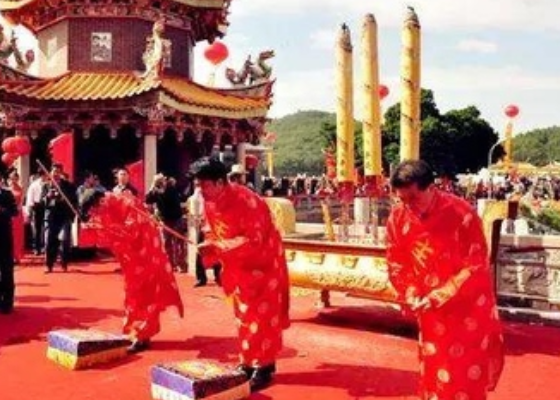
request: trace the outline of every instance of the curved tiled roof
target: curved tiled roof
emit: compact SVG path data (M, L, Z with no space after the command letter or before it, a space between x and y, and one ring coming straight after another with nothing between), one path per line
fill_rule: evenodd
M30 100L49 101L104 101L129 99L133 102L135 97L141 94L151 92L158 92L162 102L183 112L238 118L245 118L265 116L270 105L270 100L267 96L259 98L226 94L215 89L205 87L183 78L165 77L160 80L154 80L144 79L132 73L112 72L71 72L58 77L33 81L11 80L0 80L0 96L4 93Z

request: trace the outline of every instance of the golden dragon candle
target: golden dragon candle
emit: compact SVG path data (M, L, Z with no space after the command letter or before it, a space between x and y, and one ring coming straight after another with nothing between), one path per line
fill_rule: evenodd
M339 185L346 186L353 185L354 179L354 127L353 104L353 62L352 58L353 52L351 40L350 31L347 25L343 24L340 30L337 42L336 51L336 79L337 101L336 115L337 123L337 178Z
M512 146L513 125L513 121L508 121L505 132L504 137L504 150L506 154L505 153L504 160L504 164L508 167L510 166L512 161L513 161Z
M378 185L378 179L382 174L382 150L381 127L381 102L379 92L379 69L378 46L378 31L376 19L373 14L367 14L364 21L362 31L362 54L363 84L362 88L363 104L363 143L364 165L364 173L367 190L371 195L375 192Z
M331 215L329 207L326 201L321 201L321 205L325 230L325 236L326 240L330 241L334 241L336 237L335 238L334 226Z
M420 113L421 91L421 78L420 74L421 62L421 32L418 17L413 8L409 7L402 31L401 77L401 121L400 144L400 157L401 161L409 159L418 159L420 156L420 139L421 117Z
M273 177L274 171L274 161L273 148L270 148L267 152L266 154L267 158L267 167L268 175L271 179Z

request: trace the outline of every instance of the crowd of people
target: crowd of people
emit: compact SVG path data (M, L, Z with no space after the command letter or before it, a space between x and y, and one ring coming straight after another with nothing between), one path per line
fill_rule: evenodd
M123 329L132 339L131 352L149 349L151 339L161 330L159 314L172 305L182 316L183 306L173 270L185 272L188 267L184 251L187 244L195 247L197 264L203 270L220 268L215 277L231 301L239 325L240 359L239 369L247 375L255 391L270 384L277 369L276 358L282 347L282 332L289 327L289 277L282 241L263 196L247 185L244 171L229 168L214 158L204 158L193 164L194 192L188 199L177 189L174 179L158 174L143 199L130 183L127 171L123 169L116 171L116 184L111 191L103 188L94 174L87 174L82 185L76 189L58 165L53 165L49 174L38 174L24 197L20 188L18 197L17 173L12 170L0 192L0 234L9 240L0 241L0 313L11 313L14 305L14 282L13 265L17 257L19 215L24 205L32 221L34 250L38 254L45 252L46 272L51 273L58 257L64 272L68 269L69 226L75 218L98 225L102 234L110 238L110 248L123 269L126 322ZM487 393L495 388L503 367L503 341L491 277L488 250L482 229L482 223L471 204L452 193L458 186L450 182L436 181L430 166L421 161L405 161L395 168L388 183L396 200L387 223L387 261L389 276L404 312L414 314L419 324L421 398L425 400L440 399L486 399ZM196 223L194 235L189 235L182 208L185 200ZM295 191L306 190L307 179L295 179ZM322 184L309 182L315 192ZM206 284L205 279L199 277L197 284Z

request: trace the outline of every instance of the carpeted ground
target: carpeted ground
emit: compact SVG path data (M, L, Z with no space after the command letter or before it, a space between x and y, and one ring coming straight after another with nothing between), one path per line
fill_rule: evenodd
M180 320L172 310L165 314L162 331L155 342L152 350L116 363L85 371L68 371L47 360L45 337L50 330L61 328L91 328L119 332L122 314L122 276L114 272L116 265L109 261L73 265L69 273L44 274L41 266L18 267L16 278L18 283L16 311L10 316L0 315L0 400L54 399L59 400L150 400L149 381L149 366L162 361L201 358L235 363L237 346L231 310L224 300L220 288L212 285L194 290L192 276L177 275L187 311L184 319ZM279 370L274 386L250 397L256 399L414 399L416 383L416 350L414 329L393 312L373 307L371 302L334 295L334 304L339 307L328 311L319 311L315 306L316 294L296 289L293 294L292 327L286 334L286 347L278 363ZM507 365L498 390L490 400L560 400L560 329L508 323L506 327Z

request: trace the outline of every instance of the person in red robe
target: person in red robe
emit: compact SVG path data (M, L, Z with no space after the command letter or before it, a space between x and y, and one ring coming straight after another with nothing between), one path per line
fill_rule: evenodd
M125 285L125 308L126 314L123 331L133 340L129 352L137 352L149 348L151 338L160 331L160 314L170 306L175 306L182 318L183 306L174 274L163 245L159 227L138 199L131 194L119 194L94 192L91 199L84 201L83 212L88 214L90 222L98 227L98 235L103 235L102 242L107 244L121 266Z
M225 294L232 299L235 315L239 326L240 356L240 369L249 376L252 390L257 390L269 385L276 370L276 358L282 347L282 330L289 328L289 281L286 260L280 234L275 226L269 209L264 199L243 185L228 182L226 165L208 157L196 162L193 167L193 174L199 185L204 201L204 208L206 227L203 241L198 247L205 267L213 267L218 261L222 267L222 286Z
M12 223L13 235L13 242L14 244L13 249L14 259L16 263L21 262L24 256L25 247L24 240L24 218L22 210L24 197L23 189L20 184L20 178L18 172L14 169L8 174L8 186L16 201L18 212L17 216L13 217Z
M474 210L465 200L435 188L433 170L424 161L404 161L395 170L391 178L392 188L400 201L392 210L387 225L387 260L390 279L407 311L415 313L419 324L420 390L422 400L483 400L487 398L487 393L495 388L501 373L504 361L503 341L489 262L489 255L481 221Z

